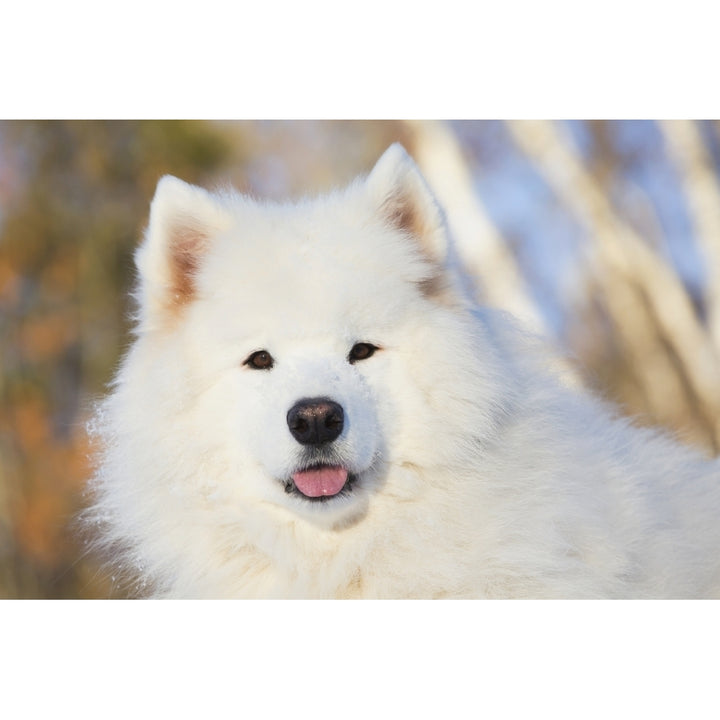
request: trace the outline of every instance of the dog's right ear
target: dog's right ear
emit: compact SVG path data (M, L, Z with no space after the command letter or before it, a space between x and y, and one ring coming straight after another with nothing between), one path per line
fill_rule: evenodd
M143 242L136 252L135 260L140 276L139 298L142 324L146 326L156 326L165 322L191 300L195 291L195 277L203 259L209 248L212 237L223 230L229 223L228 214L219 201L209 192L168 175L160 179L151 206L149 222Z

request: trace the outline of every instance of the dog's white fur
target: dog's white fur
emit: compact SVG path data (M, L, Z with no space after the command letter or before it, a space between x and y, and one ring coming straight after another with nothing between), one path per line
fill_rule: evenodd
M474 308L463 297L450 266L451 247L439 208L409 156L396 144L386 152L368 178L327 197L290 205L261 204L233 193L212 194L167 176L159 182L145 240L136 255L139 277L136 337L109 396L100 407L92 427L101 445L92 516L118 571L136 580L130 591L161 596L200 597L556 597L700 597L720 594L720 473L717 465L655 433L615 418L602 402L565 386L545 365L545 355L502 314ZM286 492L283 483L301 462L303 448L289 433L285 415L296 400L323 396L344 407L346 424L335 445L338 460L359 478L351 492L319 504ZM263 348L276 360L272 370L256 370L243 363L250 354ZM359 341L380 347L371 358L349 364L348 350Z

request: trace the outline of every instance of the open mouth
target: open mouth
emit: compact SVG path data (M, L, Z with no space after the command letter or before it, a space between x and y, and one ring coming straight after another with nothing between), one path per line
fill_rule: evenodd
M326 501L351 491L356 477L345 468L341 466L318 464L305 469L296 471L285 483L285 492L298 494L311 501L318 502Z

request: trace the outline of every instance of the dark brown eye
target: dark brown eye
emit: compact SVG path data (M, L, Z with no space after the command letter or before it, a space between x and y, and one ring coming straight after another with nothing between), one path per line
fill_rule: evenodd
M357 361L366 359L372 356L378 348L370 343L356 343L352 348L347 359L351 364Z
M264 350L260 350L251 354L245 361L243 364L253 369L264 370L268 370L272 368L274 364L274 361L270 353Z

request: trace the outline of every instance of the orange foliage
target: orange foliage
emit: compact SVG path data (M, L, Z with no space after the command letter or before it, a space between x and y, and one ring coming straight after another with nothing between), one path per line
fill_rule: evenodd
M224 131L214 124L197 122L22 122L0 123L0 140L5 150L5 178L12 178L12 186L0 195L0 249L0 495L0 597L67 597L107 595L96 565L84 557L74 526L90 471L83 418L88 398L101 393L119 354L127 329L124 300L130 279L132 250L137 241L154 183L163 173L174 173L199 182L199 173L212 170L234 157Z

